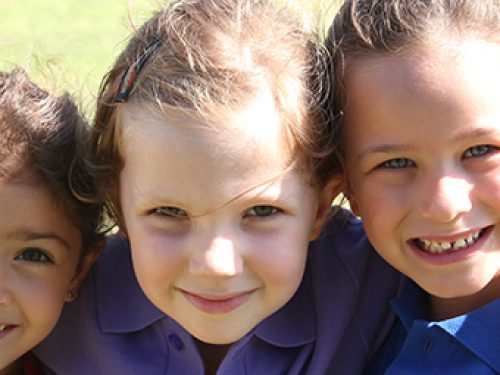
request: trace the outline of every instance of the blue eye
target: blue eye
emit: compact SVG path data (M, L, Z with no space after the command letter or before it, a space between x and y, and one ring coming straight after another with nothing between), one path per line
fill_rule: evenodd
M25 248L19 255L15 257L15 260L20 260L29 262L46 263L53 263L52 259L43 251L39 249L35 248Z
M393 169L399 169L411 167L415 166L414 162L409 159L405 158L394 158L396 159L391 159L380 164L380 167L384 168Z
M464 154L464 158L469 158L480 157L490 153L493 151L497 150L497 148L493 146L489 145L478 145L470 148L466 150Z
M246 216L248 216L267 217L277 213L279 211L276 207L270 206L263 205L259 206L255 206L251 208L246 212Z
M163 207L159 207L154 209L153 212L155 214L161 216L177 218L187 218L187 213L183 210L177 207L167 206Z

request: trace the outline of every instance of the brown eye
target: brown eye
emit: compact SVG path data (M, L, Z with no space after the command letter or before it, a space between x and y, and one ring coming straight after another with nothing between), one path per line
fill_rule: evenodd
M43 251L39 249L35 248L27 248L22 251L19 255L15 257L16 260L20 260L30 262L49 263L53 263L53 262L49 256Z

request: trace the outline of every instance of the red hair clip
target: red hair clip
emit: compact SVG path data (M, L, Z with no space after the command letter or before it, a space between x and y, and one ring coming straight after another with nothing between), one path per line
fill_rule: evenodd
M136 61L131 65L127 69L123 74L120 84L117 89L115 95L115 100L119 102L125 102L127 99L133 87L136 78L145 63L152 53L159 47L160 43L160 38L154 38L153 40L146 48Z

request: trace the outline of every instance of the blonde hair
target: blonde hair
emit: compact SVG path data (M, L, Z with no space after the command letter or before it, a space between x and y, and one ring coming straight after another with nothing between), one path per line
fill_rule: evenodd
M324 185L335 170L335 163L328 159L333 135L325 118L322 102L325 66L325 55L311 33L306 32L292 13L265 0L178 0L169 3L137 30L102 82L94 125L96 131L95 148L97 177L109 208L115 218L120 218L116 195L119 174L123 167L120 151L120 130L119 115L121 103L116 101L116 92L122 89L122 77L130 77L130 67L140 61L144 63L130 85L127 101L141 104L162 112L182 111L190 115L209 119L223 118L232 111L246 104L262 90L271 90L290 139L292 155L301 155L302 166L310 172L316 185Z

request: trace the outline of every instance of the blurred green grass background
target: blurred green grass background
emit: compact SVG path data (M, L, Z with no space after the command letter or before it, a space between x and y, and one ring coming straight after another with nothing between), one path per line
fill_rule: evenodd
M33 80L54 91L68 90L80 102L87 115L91 116L100 80L123 47L134 27L139 25L150 16L154 9L159 8L164 2L156 0L0 0L0 70L10 70L17 65L28 71ZM335 0L281 0L310 22L326 25L332 17Z

